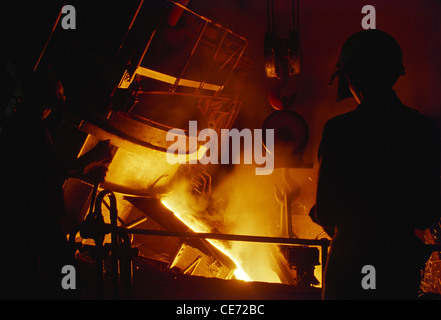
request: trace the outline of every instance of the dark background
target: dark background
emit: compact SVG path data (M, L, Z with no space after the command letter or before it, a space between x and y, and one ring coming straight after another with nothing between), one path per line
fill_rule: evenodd
M362 6L369 4L376 8L376 27L393 35L402 47L406 74L398 80L394 88L403 103L433 118L441 125L441 100L439 96L441 84L441 0L373 0L369 1L355 0L300 0L300 31L302 50L302 74L291 78L281 94L288 96L296 93L293 109L302 115L308 123L310 134L309 142L304 157L305 162L314 164L313 169L291 169L291 176L295 176L302 188L302 194L298 201L302 205L305 223L312 225L306 215L315 200L317 166L317 150L325 122L333 116L352 110L357 106L355 100L350 98L336 104L337 80L332 86L328 85L344 41L352 34L361 30ZM267 28L267 0L191 0L188 8L228 28L247 39L249 43L246 54L252 65L247 81L240 96L243 104L234 128L260 128L265 118L274 111L269 102L268 95L271 89L280 84L280 80L265 78L263 45ZM46 0L42 1L5 1L0 12L2 55L7 55L21 70L32 70L43 47L62 5L61 1ZM103 32L115 29L119 26L127 27L127 12L137 7L138 1L100 1L95 7L93 13L83 10L84 6L77 5L77 30L66 30L66 34L77 32ZM280 36L286 37L292 24L291 0L275 0L276 30ZM254 185L267 185L268 197L272 198L272 183L281 180L280 173L275 172L274 177L248 177L240 180L242 190L248 186L251 191ZM85 15L94 15L99 19L98 30L85 30L82 21ZM81 147L82 139L66 141L66 137L57 137L75 156L77 152L72 146ZM156 7L160 0L145 0L144 6ZM79 4L84 0L73 2Z
M315 160L322 129L326 121L335 115L354 109L357 105L353 99L348 99L336 104L337 80L331 87L328 84L343 43L351 34L362 29L361 22L364 15L360 11L365 4L373 5L376 10L376 27L393 35L402 47L406 74L398 80L394 88L403 103L441 122L441 105L439 94L441 87L441 1L429 0L410 0L405 1L393 0L372 1L342 0L335 1L321 0L300 0L300 28L303 60L302 74L291 78L289 86L284 90L287 96L297 91L293 109L298 112L307 120L310 130L310 139L305 158L310 161ZM275 110L268 103L268 91L280 82L275 79L266 79L264 73L263 39L267 29L266 0L248 1L218 1L192 0L188 6L203 15L207 16L235 31L249 40L248 56L254 64L242 97L244 103L236 127L258 127L266 116ZM291 23L291 1L275 0L276 29L281 36L287 36Z
M310 129L310 139L305 158L314 161L324 122L332 116L354 109L356 105L352 98L336 104L336 81L332 87L328 84L342 45L346 38L355 32L361 30L362 7L367 4L375 6L377 28L392 34L402 46L406 71L406 75L398 80L395 88L403 103L441 122L441 103L438 96L441 86L441 0L384 0L380 1L342 0L300 0L300 29L303 61L302 74L291 78L288 85L282 93L288 96L297 92L294 102L294 110L300 113L307 121ZM188 7L192 10L203 15L243 36L249 40L247 56L253 63L248 80L241 95L243 106L235 127L259 128L267 115L274 111L268 100L268 94L271 88L279 84L278 80L265 78L263 47L264 36L267 29L267 0L191 0ZM1 11L2 19L2 54L11 53L23 68L28 69L34 65L51 29L61 5L61 1L12 1L4 4ZM291 0L275 0L276 30L280 36L287 36L292 23ZM106 7L117 5L121 6L124 2L102 2L102 15L106 15ZM118 16L109 20L109 25L118 23ZM77 11L78 17L85 12Z

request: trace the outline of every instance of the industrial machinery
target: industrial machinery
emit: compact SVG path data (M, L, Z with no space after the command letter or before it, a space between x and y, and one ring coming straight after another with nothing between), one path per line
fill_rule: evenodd
M85 140L75 156L81 156L102 140L109 140L114 150L104 181L98 184L86 178L66 180L64 192L70 230L69 241L82 267L87 269L89 261L95 264L96 295L106 297L106 281L111 278L113 298L132 297L133 258L137 256L145 258L149 263L176 273L226 279L239 278L240 265L231 252L227 241L244 241L291 245L287 259L277 249L271 254L286 284L295 285L299 283L289 274L286 259L293 265L293 254L303 254L292 245L310 245L321 247L321 263L325 264L328 244L327 239L317 240L226 235L222 233L222 218L213 213L210 206L212 170L210 166L188 163L205 155L201 145L188 129L189 120L198 120L198 129L211 128L219 134L221 129L231 129L241 107L240 93L252 63L246 58L247 40L234 32L191 10L184 5L187 1L142 1L112 5L105 8L93 3L81 3L76 10L89 13L78 17L77 25L83 25L73 33L55 28L36 67L41 68L49 65L64 85L67 98L66 120L78 130L77 135ZM166 159L166 152L172 142L167 140L167 133L176 127L184 132L186 152L178 155L182 161L171 165ZM307 126L295 116L285 120L302 124L300 140L281 134L281 139L289 139L288 144L295 140L295 152L303 152L307 139ZM186 198L175 198L167 196L183 190ZM308 280L304 286L312 290L315 283ZM308 266L308 276L315 267ZM208 204L199 209L200 203Z

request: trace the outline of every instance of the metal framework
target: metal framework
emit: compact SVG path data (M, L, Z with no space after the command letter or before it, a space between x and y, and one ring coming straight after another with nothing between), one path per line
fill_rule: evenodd
M130 235L138 235L168 237L175 237L183 239L212 239L226 241L238 241L284 245L321 246L321 253L322 275L327 261L328 249L330 242L328 239L309 239L257 236L231 234L211 233L183 232L159 230L150 230L134 228L130 226L118 227L118 215L115 195L111 191L105 190L97 193L98 187L99 186L95 185L92 196L89 213L85 220L72 231L69 236L69 243L74 251L83 245L74 241L78 232L83 239L93 239L95 243L95 258L98 294L98 298L104 297L104 280L103 267L104 259L110 252L111 256L112 266L111 270L113 289L113 298L119 298L120 287L124 288L125 298L132 298L132 280L131 262L133 257L137 255L137 250L130 245ZM110 224L104 222L104 220L101 209L101 205L105 203L110 215ZM104 237L107 233L111 235L111 241L110 245L104 245ZM106 204L103 199L107 196L111 204Z

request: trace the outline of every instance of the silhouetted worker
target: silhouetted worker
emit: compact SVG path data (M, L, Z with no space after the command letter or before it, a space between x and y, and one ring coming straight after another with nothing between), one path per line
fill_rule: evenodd
M61 108L65 100L62 85L55 76L48 72L33 72L31 77L23 85L24 97L15 110L10 111L2 123L0 136L1 158L0 177L3 189L0 195L2 210L0 240L0 298L61 298L64 293L61 286L62 266L74 262L67 249L67 240L57 221L65 214L62 186L67 177L79 177L91 170L97 170L95 178L99 180L105 179L105 163L111 159L111 148L108 142L102 142L83 156L66 163L58 160L46 124L47 119L56 108ZM7 71L2 77L8 77ZM1 101L8 103L8 98Z
M337 102L352 95L359 104L355 110L333 118L326 123L319 149L320 166L316 204L310 214L313 220L322 226L333 236L324 276L324 299L410 299L417 298L420 281L420 272L429 256L423 244L415 235L415 229L425 229L437 222L441 214L440 199L440 161L435 124L417 111L403 105L392 88L400 75L404 75L401 47L393 37L379 30L365 30L352 35L343 46L333 79L336 75L339 79ZM375 274L361 271L366 264L375 267ZM362 279L367 276L368 285L363 288Z

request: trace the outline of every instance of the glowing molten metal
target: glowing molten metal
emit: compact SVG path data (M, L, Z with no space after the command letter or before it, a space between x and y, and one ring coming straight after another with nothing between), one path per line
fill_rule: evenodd
M244 261L240 256L240 252L249 251L246 247L253 247L248 243L240 243L236 242L233 246L227 246L226 243L218 240L207 239L211 244L231 259L237 267L234 273L236 279L247 281L281 282L278 276L272 269L270 265L263 262L258 255L255 261ZM172 192L164 197L161 201L164 206L174 213L175 216L183 222L191 229L196 232L204 233L208 233L212 231L212 228L202 219L197 218L194 211L187 201L189 201L188 196L179 192ZM250 273L249 269L251 265L258 266L259 270L258 275L255 275L255 271Z

